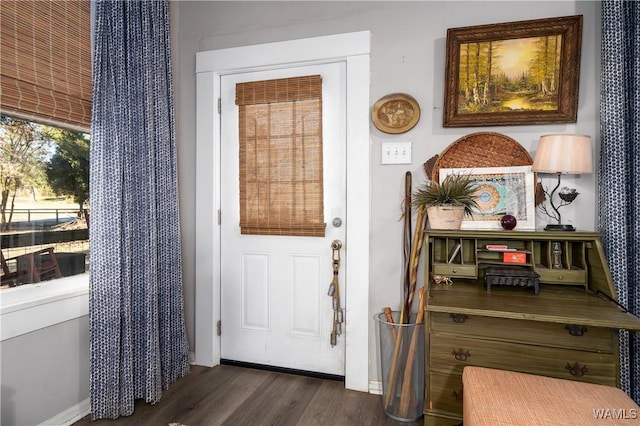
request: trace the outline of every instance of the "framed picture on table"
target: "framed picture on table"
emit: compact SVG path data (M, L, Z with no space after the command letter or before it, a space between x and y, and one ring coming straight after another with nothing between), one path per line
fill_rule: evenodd
M502 229L500 220L505 214L513 215L517 221L516 230L535 230L535 178L530 166L517 166L515 167L462 168L442 168L439 172L440 184L448 176L454 174L462 174L470 177L471 181L475 184L478 208L473 210L473 217L466 216L463 219L461 229Z

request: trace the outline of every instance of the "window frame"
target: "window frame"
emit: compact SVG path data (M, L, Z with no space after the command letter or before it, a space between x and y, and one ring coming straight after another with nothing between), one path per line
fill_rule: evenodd
M88 315L89 311L88 297L89 293L89 272L32 284L27 284L2 290L0 301L0 321L3 325L0 329L1 341L9 339L76 318Z
M62 322L88 315L89 311L88 297L89 293L89 270L82 273L29 284L25 284L0 290L0 340L2 341L58 324ZM49 122L45 125L69 129L71 128L65 123L58 122L54 123ZM86 128L78 131L89 132ZM6 249L11 247L2 247Z
M89 270L84 273L33 284L27 284L12 288L2 290L0 297L0 342L9 339L70 320L89 315ZM41 117L29 117L12 114L17 117L40 122L47 125L63 127L78 131L85 131L90 133L90 130L77 125L48 119L43 121ZM90 16L91 52L93 57L93 36L95 24L95 2L90 1ZM13 115L7 111L7 115Z

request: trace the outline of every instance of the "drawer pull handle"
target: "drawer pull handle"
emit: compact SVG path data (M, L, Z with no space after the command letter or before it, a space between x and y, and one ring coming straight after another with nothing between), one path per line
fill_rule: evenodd
M568 324L564 326L567 331L568 329L568 331L571 336L583 336L588 330L586 326L572 324Z
M470 356L470 355L469 351L465 351L464 349L460 348L460 349L451 351L451 354L454 355L455 359L459 361L466 361Z
M463 389L459 389L458 391L454 390L453 389L452 395L458 403L459 402L463 402Z
M576 362L572 365L568 362L565 368L565 369L569 371L572 376L579 377L583 376L584 374L588 372L588 370L586 366L581 366Z
M454 313L450 314L450 317L454 323L464 323L468 318L468 316L464 314L452 314Z

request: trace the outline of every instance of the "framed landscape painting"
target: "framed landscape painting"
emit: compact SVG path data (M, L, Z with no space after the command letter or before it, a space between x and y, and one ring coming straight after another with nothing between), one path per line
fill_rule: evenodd
M460 229L502 229L500 219L507 214L513 215L517 221L516 230L530 230L535 229L535 178L530 166L515 166L513 167L464 168L442 168L439 172L440 184L449 175L461 175L469 176L475 185L478 209L473 209L473 217L464 216Z
M577 121L577 112L582 30L582 15L456 28L447 30L445 82L445 95L443 115L443 127L451 127L568 123Z

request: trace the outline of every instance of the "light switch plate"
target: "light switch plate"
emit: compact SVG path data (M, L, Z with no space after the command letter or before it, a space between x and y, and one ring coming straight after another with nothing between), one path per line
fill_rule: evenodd
M400 142L382 142L381 157L381 164L411 164L411 157L412 143L409 141L404 141Z

